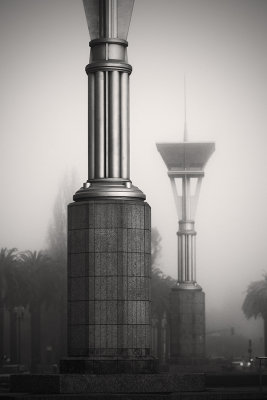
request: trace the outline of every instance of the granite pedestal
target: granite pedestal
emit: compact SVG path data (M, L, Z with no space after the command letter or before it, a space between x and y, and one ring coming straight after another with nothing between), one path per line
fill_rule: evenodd
M205 355L205 293L200 289L186 289L174 288L171 290L170 301L171 331L170 342L171 362L175 364L187 364L199 362L203 362Z
M151 335L150 331L151 303L150 283L151 275L151 235L150 206L142 200L135 199L131 200L110 199L100 200L95 199L84 201L80 201L70 204L68 208L68 340L68 358L61 361L61 373L144 373L155 372L155 364L151 354Z
M78 395L87 394L92 395L97 393L102 400L101 395L108 394L115 394L120 395L122 400L128 398L126 394L139 395L146 395L159 394L166 395L171 393L188 392L200 392L205 390L205 378L204 374L188 374L181 375L159 374L122 374L104 375L61 374L59 375L43 375L15 376L11 377L11 386L12 392L21 393L50 394L64 394L69 395L74 394Z

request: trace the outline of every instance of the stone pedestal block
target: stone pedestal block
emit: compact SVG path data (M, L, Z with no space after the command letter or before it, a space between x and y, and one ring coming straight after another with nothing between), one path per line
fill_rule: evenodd
M151 276L151 233L150 208L148 204L141 200L125 200L108 199L104 200L92 200L76 202L69 205L68 210L68 352L69 358L61 362L65 372L72 371L74 365L90 365L90 373L124 372L138 372L139 364L145 371L151 362L151 336L150 332L151 304L150 284ZM84 357L94 362L85 363ZM131 362L118 364L117 360ZM144 364L140 361L149 362ZM114 367L118 365L118 370Z
M144 375L140 374L122 374L102 375L84 375L80 374L70 375L61 374L59 375L15 375L11 376L10 384L12 392L20 393L51 394L51 399L54 394L76 395L75 399L86 393L89 399L90 397L97 393L97 399L102 399L101 394L106 394L105 400L113 397L111 396L117 394L116 399L128 399L132 398L139 399L143 398L142 394L150 395L154 399L159 393L166 397L171 394L186 392L200 392L205 390L205 378L204 374L185 374L181 375L161 374L148 374Z
M196 290L173 288L171 292L170 299L171 332L170 344L171 348L171 359L172 363L189 363L203 360L205 357L205 294L201 289Z

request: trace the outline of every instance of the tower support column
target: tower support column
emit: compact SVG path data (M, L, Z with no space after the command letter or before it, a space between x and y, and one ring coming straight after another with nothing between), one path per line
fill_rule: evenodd
M170 298L170 342L171 364L185 364L201 362L205 357L205 294L201 289L197 290L180 289L178 286L171 289Z
M191 284L196 285L196 256L195 241L196 233L194 229L194 221L179 221L179 229L177 233L178 241L178 285L184 285Z
M195 143L187 141L186 124L185 125L185 141L180 143L167 143L157 144L158 149L168 169L168 175L170 179L175 201L177 213L179 221L179 228L177 233L178 239L178 277L176 286L172 288L170 295L170 357L173 364L181 364L194 363L198 361L203 361L205 357L205 295L200 285L197 284L196 275L196 232L194 226L195 215L202 179L204 175L204 167L210 156L214 150L214 143ZM181 184L177 186L177 179Z

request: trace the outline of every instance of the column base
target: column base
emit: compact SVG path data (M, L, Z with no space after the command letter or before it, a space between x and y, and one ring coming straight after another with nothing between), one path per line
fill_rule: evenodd
M199 285L195 282L183 282L181 283L177 282L177 286L173 289L176 290L197 290L202 291L202 289L200 285Z
M158 360L152 357L144 357L129 359L118 358L114 359L102 358L71 357L60 360L60 372L64 374L143 374L158 373Z
M108 199L114 197L118 199L122 198L125 199L129 198L132 199L138 199L145 200L146 196L138 187L134 186L130 180L115 178L97 179L87 182L77 191L73 197L73 201L84 201L88 199Z
M151 308L150 290L151 270L151 259L150 206L141 199L130 199L124 200L115 198L101 199L92 199L85 201L78 201L68 206L68 355L68 361L62 361L62 371L67 372L73 372L96 373L147 373L155 370L154 361L151 357L151 328L150 324Z
M170 302L171 328L171 363L189 363L193 360L201 360L205 359L205 295L201 288L196 288L197 290L176 287L171 290Z
M12 375L10 379L10 393L25 393L26 396L22 395L18 398L28 399L33 397L26 395L26 393L39 394L51 394L51 398L58 394L74 399L73 395L79 397L85 394L91 398L95 394L99 398L109 399L113 394L117 398L128 400L131 398L146 399L149 394L154 399L161 394L165 397L173 393L186 392L200 392L205 390L205 374L146 374L148 375L132 374L91 375L77 374L56 374L54 375Z

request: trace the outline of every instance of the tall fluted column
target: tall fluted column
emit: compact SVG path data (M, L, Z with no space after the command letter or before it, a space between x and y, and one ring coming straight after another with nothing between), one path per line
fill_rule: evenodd
M187 282L196 283L196 269L195 267L196 263L195 239L196 233L194 230L194 222L187 222L179 221L179 231L177 232L178 240L178 284L183 284L181 283Z
M84 0L91 39L90 44L91 50L90 61L86 68L88 79L88 180L74 196L74 203L68 205L68 359L61 362L61 371L72 372L74 367L85 373L135 373L152 372L155 367L155 361L151 354L151 227L150 206L144 201L145 195L130 182L129 125L129 76L132 70L127 61L127 30L124 23L130 23L133 0Z
M80 201L88 198L121 197L145 199L145 195L136 187L132 185L130 178L130 150L129 127L129 78L132 68L127 59L127 49L128 43L126 39L128 31L127 23L129 24L134 0L84 0L84 4L91 36L90 46L91 48L90 61L86 68L88 76L88 180L80 190L74 196L74 201Z
M129 78L130 66L125 68L126 72L116 69L115 65L112 70L90 72L91 67L89 63L87 70L88 74L89 108L88 140L89 146L88 175L88 180L91 184L97 179L101 178L122 180L126 182L130 180L129 143ZM102 65L101 69L110 68L107 62L107 66Z
M192 187L190 177L186 176L182 176L182 192L179 198L180 206L180 212L179 229L177 233L178 239L178 284L180 287L193 288L199 288L196 282L196 243L195 239L196 235L193 218L195 213L194 207L192 203L196 206L195 196L192 193ZM202 177L198 177L198 191L200 188ZM174 179L172 175L170 175L170 180ZM175 195L177 198L176 187L175 189ZM172 185L175 185L174 180Z

